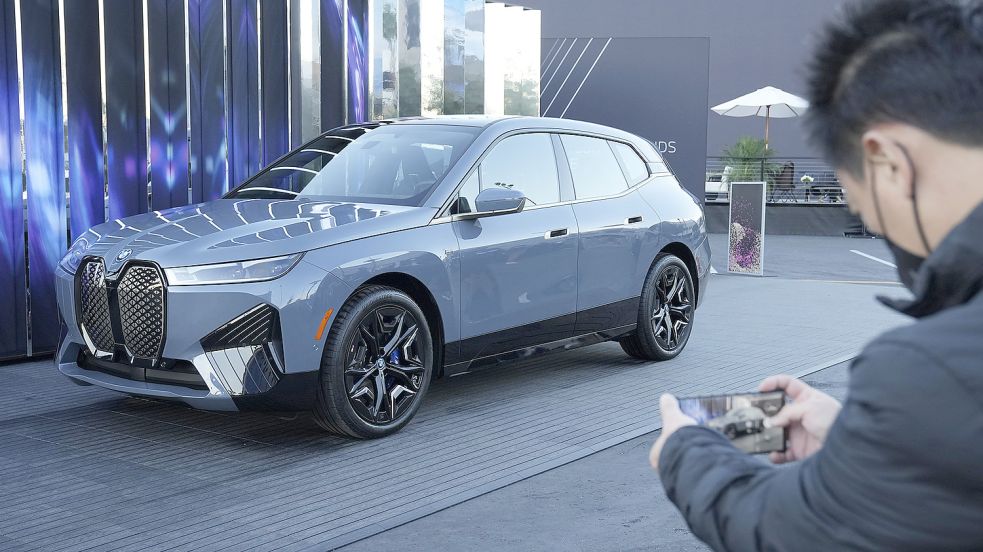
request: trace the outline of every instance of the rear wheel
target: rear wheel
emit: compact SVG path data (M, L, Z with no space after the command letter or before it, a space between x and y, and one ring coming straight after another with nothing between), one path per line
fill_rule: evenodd
M680 354L687 344L691 332L695 307L694 283L689 270L683 261L674 255L663 253L658 256L646 279L641 298L636 331L619 341L626 353L633 357L646 360L662 361L674 358Z
M434 351L430 330L423 312L410 297L397 289L380 286L367 286L357 291L342 308L334 322L326 343L320 370L320 383L314 415L318 424L330 432L357 438L375 438L392 434L406 425L418 410L429 385L433 371Z

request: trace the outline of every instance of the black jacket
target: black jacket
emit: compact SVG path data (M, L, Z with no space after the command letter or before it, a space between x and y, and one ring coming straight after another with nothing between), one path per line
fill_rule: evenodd
M784 467L773 467L764 460L738 452L724 437L705 427L685 427L669 437L660 457L660 475L668 496L681 510L694 534L717 550L892 550L983 550L983 293L983 205L948 235L922 267L915 280L914 301L884 301L918 319L914 324L890 332L872 341L852 364L848 397L821 450L809 459Z

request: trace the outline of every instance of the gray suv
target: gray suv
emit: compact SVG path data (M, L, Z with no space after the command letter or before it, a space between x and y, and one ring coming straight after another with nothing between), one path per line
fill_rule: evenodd
M75 382L217 410L310 410L328 431L359 438L380 437L403 428L419 408L432 379L539 353L616 340L634 358L663 361L677 356L688 342L698 301L704 294L710 266L702 207L678 182L651 144L632 134L593 124L545 118L457 117L372 122L331 130L290 153L219 200L138 215L98 225L76 240L57 270L58 302L64 324L56 359L59 370Z

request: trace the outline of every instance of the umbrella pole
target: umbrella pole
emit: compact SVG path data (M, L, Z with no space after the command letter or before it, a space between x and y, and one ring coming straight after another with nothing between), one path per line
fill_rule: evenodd
M765 134L765 144L766 150L770 149L769 142L770 119L770 115L771 105L766 106L766 111Z

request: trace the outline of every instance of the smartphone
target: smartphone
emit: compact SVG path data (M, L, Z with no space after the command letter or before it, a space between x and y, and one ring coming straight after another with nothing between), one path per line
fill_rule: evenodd
M786 405L784 391L775 392L725 395L678 399L681 412L693 418L700 424L722 433L739 449L750 454L757 454L785 451L787 436L784 428L765 428L764 419L773 416Z

